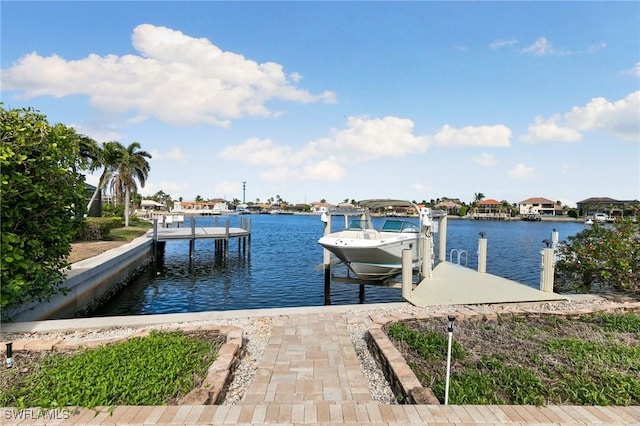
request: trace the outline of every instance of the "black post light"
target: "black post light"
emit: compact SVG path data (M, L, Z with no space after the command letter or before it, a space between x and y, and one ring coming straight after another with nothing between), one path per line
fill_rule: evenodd
M450 375L451 355L452 345L452 341L454 326L455 316L448 316L448 344L447 361L446 378L445 401L445 405L448 405L449 393Z
M7 344L6 342L6 360L5 364L7 368L11 368L13 365L12 342L8 342Z

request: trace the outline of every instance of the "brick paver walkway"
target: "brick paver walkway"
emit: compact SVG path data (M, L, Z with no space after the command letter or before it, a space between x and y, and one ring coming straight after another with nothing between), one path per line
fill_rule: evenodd
M303 316L290 316L278 318L253 382L242 403L253 404L268 402L281 403L297 403L327 401L371 401L369 390L352 345L343 316L338 314L312 314Z

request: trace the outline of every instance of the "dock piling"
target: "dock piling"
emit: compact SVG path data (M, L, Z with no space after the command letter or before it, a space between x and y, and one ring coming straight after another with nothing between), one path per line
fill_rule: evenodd
M483 232L479 232L480 237L478 243L478 273L486 273L487 251L487 240L485 237L486 234Z

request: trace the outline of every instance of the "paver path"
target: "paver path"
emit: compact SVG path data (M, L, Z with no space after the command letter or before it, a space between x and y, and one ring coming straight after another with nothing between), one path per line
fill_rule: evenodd
M368 402L372 401L368 387L349 336L346 322L341 314L325 313L279 317L276 323L260 364L249 390L241 404L257 404L266 402L285 403L298 403L310 401L345 401Z

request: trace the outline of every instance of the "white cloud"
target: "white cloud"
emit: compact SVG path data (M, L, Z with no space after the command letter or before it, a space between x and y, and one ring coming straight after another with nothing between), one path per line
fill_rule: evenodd
M420 183L416 183L416 184L411 185L411 188L419 192L426 192L431 190L432 188L432 186Z
M495 50L504 47L512 46L518 43L517 40L509 39L511 40L497 40L491 43L489 46L492 50Z
M499 147L506 147L510 146L511 130L507 127L503 125L483 126L468 126L458 129L445 124L433 138L433 143L438 145L449 146L476 146Z
M269 117L275 114L265 104L274 99L303 103L336 101L335 93L328 91L315 95L296 86L303 76L291 72L288 79L282 65L272 62L259 63L232 52L223 51L205 38L195 38L165 27L143 24L134 29L131 42L140 55L108 55L103 57L93 54L78 60L66 60L56 55L43 57L34 52L19 59L13 66L2 70L3 89L19 91L21 97L28 99L39 96L63 97L73 95L87 95L92 106L105 111L133 114L133 122L152 117L168 123L182 125L203 123L227 127L233 119L249 116Z
M569 113L565 114L565 120L568 125L582 131L599 130L605 130L615 135L623 140L636 141L640 141L640 91L636 91L628 95L623 99L611 102L602 97L594 98L584 107L573 107Z
M517 178L529 178L534 177L534 168L526 165L521 162L513 167L508 173L509 176Z
M569 50L559 50L554 47L551 42L544 37L539 37L535 42L521 50L524 53L528 53L532 54L536 56L559 55L570 55L574 53Z
M388 116L383 118L347 117L347 128L339 130L333 130L330 136L312 141L305 149L305 156L312 156L318 152L322 153L337 152L340 157L349 162L360 162L385 157L401 158L407 155L424 152L427 148L428 138L414 135L413 130L414 125L411 119Z
M520 138L521 140L534 143L539 141L575 142L581 140L582 136L579 132L574 129L560 126L557 123L561 118L557 115L546 120L540 116L536 116L534 123L528 127L528 133Z
M495 155L487 153L483 153L479 155L472 158L472 161L477 164L478 164L483 167L491 167L495 165L496 163Z
M623 73L628 74L630 74L636 77L640 77L640 62L637 62L631 69L623 71Z
M604 49L607 47L607 44L603 42L588 46L588 49L587 49L589 53L594 53Z
M518 139L528 142L547 141L571 142L581 140L583 132L599 130L609 132L621 140L630 141L640 141L640 91L636 91L617 101L609 101L602 97L594 98L583 107L574 107L568 112L563 115L557 114L546 120L540 116L536 117L534 123L529 126L527 133Z
M232 160L239 161L252 166L260 165L275 166L286 164L292 157L292 148L284 146L279 146L269 139L250 138L238 145L230 145L224 148L219 154L220 158L227 160Z
M171 160L172 161L180 161L185 159L185 155L179 147L172 147L169 151L165 153L161 153L156 150L151 150L150 153L152 157L152 160L159 161Z
M459 129L446 125L434 136L415 134L413 120L398 117L388 116L382 118L348 117L344 128L332 130L328 136L310 141L300 148L280 145L269 139L251 138L237 145L228 146L218 153L223 160L236 161L257 168L264 168L260 175L264 180L283 180L287 179L302 180L339 181L346 177L348 165L382 159L388 160L404 158L425 152L430 144L435 144L448 146L499 147L510 146L511 131L504 125L486 126L470 126ZM485 154L484 163L492 161L490 154Z

